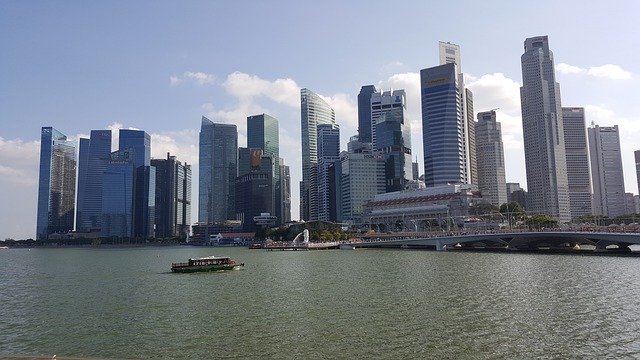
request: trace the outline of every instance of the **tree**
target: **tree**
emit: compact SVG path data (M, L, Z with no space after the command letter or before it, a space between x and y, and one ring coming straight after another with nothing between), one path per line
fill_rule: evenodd
M516 221L522 220L525 216L525 212L522 206L517 202L511 202L509 203L505 203L500 206L499 211L508 219L510 228Z
M539 229L544 228L554 228L558 227L558 221L546 214L535 214L528 218L528 223L531 228Z

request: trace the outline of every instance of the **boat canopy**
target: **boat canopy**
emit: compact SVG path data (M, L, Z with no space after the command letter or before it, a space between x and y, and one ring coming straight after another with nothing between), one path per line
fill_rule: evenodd
M194 258L190 258L189 261L208 260L217 260L230 259L230 257L218 256L207 256L209 257Z

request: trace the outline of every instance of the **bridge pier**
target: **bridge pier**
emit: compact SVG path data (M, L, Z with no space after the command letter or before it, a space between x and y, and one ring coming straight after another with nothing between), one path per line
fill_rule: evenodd
M439 251L445 251L446 249L445 244L444 246L440 240L437 240L436 243L436 250Z

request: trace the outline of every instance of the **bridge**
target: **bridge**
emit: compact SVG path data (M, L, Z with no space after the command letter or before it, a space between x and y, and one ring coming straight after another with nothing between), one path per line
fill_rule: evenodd
M590 248L596 251L631 251L630 246L635 245L640 245L640 233L630 233L575 231L528 231L512 232L506 231L504 232L474 233L470 234L463 232L459 233L435 234L431 233L425 236L393 234L386 234L378 237L372 236L356 240L354 239L348 243L355 248L430 248L438 250L445 250L455 248L499 248L515 250Z

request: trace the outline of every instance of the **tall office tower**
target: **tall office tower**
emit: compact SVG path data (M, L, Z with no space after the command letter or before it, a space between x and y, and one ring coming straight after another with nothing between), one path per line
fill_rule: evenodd
M281 192L280 196L281 200L281 212L282 216L281 223L287 223L291 221L291 183L290 170L289 166L284 164L284 159L280 158L280 169Z
M412 175L413 175L412 179L414 180L418 180L419 178L419 167L418 162L412 162Z
M73 230L74 226L76 178L77 161L76 152L76 144L72 141L68 141L66 136L52 127L41 127L41 143L39 173L39 177L36 239L45 241L51 233L65 233Z
M478 122L475 127L476 133L476 153L478 157L477 170L478 187L482 194L482 197L495 206L499 206L507 202L507 188L505 178L505 168L503 147L501 135L501 125L496 119L496 112L492 110L485 112L480 112L477 116Z
M456 71L456 65L452 63L420 70L421 79L422 122L425 186L430 187L440 185L464 183L468 183L465 147L465 136L463 112L463 100L459 86L459 75Z
M358 134L360 141L365 142L372 142L372 133L371 108L371 100L372 94L376 93L377 91L374 85L366 85L362 86L358 95Z
M462 147L463 155L465 159L464 168L466 183L477 184L477 165L475 141L475 128L473 104L473 94L469 89L465 88L464 77L462 72L460 47L458 45L441 41L439 44L439 65L450 64L454 64L457 77L457 83L460 97L462 125L462 136L463 142Z
M601 127L597 125L593 127L588 128L588 135L590 159L594 194L593 199L593 209L594 215L602 215L612 217L624 215L625 209L624 193L625 193L621 153L618 126L610 127Z
M119 150L124 150L128 149L129 153L132 158L136 173L134 180L134 205L133 236L139 238L154 238L155 209L155 168L150 164L151 142L150 135L143 131L139 130L119 129Z
M342 222L343 221L358 225L363 223L363 206L368 202L372 200L375 195L386 192L385 175L385 162L384 157L380 154L374 154L369 143L359 141L357 137L352 137L348 145L348 151L340 153L340 161L341 203L340 205Z
M340 130L338 124L321 124L317 126L317 155L318 159L317 180L317 196L318 202L317 213L317 220L330 221L331 202L330 191L329 166L339 160L340 150Z
M134 236L134 215L135 191L134 187L136 175L136 166L134 151L130 148L126 148L114 152L110 154L110 159L105 168L102 179L102 206L101 235L104 237L111 237L126 238Z
M564 131L564 137L568 185L571 217L576 219L582 216L592 215L592 207L591 184L589 168L589 158L586 135L585 117L584 108L578 107L563 107L562 112Z
M281 190L279 163L279 127L277 119L266 114L260 114L247 117L247 147L251 149L263 149L264 155L269 156L272 160L272 169L274 204L280 204L281 200L280 196ZM274 213L270 214L277 217L276 224L281 224L282 216L280 206L275 206Z
M555 80L553 54L549 49L547 36L539 36L526 39L524 43L524 53L521 57L523 85L520 89L521 101L525 158L528 192L527 206L529 211L539 213L545 213L556 218L563 224L571 220L564 137L564 130L561 106L559 85Z
M406 184L412 177L411 142L411 131L410 122L405 119L406 103L405 91L401 90L378 92L371 95L371 106L373 151L381 153L385 160L385 175L386 191L391 192L403 190Z
M111 148L112 134L111 130L91 130L90 139L80 139L80 160L78 169L78 191L77 204L76 231L83 232L100 231L102 218L102 179L106 168L111 158Z
M275 206L274 202L273 169L273 159L264 153L263 149L257 148L249 149L249 172L241 174L235 179L235 189L236 193L235 202L236 219L241 220L243 231L252 232L256 231L259 227L254 220L254 218L264 213L273 214ZM246 154L245 148L239 148ZM244 156L241 161L248 160Z
M207 224L223 224L226 220L235 219L235 182L238 172L238 135L236 125L215 123L203 116L199 138L199 205L198 218L200 223Z
M634 151L635 166L636 174L638 189L639 195L640 193L640 150L638 150Z
M317 125L324 124L335 124L335 112L320 96L305 88L301 89L301 129L302 151L302 180L300 184L300 216L302 220L317 220L318 216L317 211L318 207L317 194L317 167L318 163L317 154Z
M161 238L180 237L184 238L189 232L190 219L191 189L191 165L183 164L174 157L167 153L167 159L151 159L151 165L156 168L155 209L155 236Z

